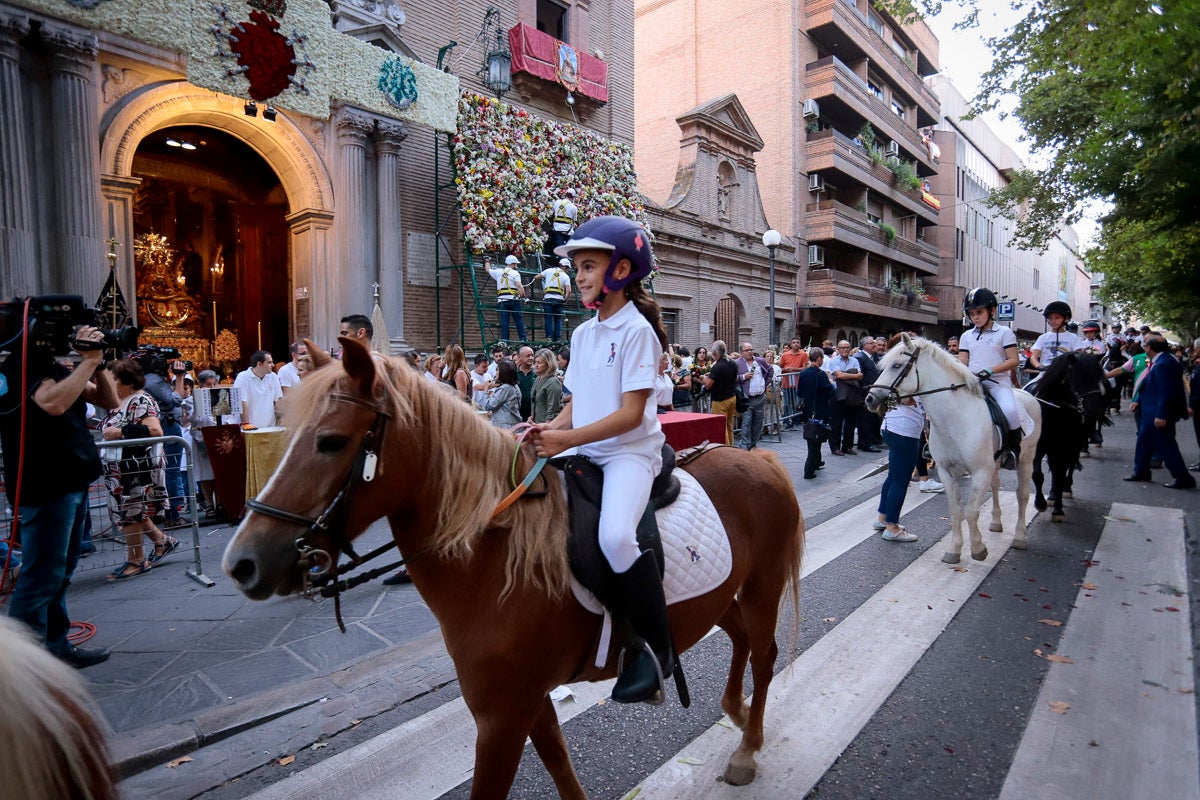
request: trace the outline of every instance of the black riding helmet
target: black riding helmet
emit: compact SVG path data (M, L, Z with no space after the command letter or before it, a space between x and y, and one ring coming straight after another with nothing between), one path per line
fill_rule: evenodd
M963 306L964 313L974 309L985 308L994 308L998 306L998 300L995 294L990 289L983 287L978 287L968 292L964 297Z
M1057 300L1047 304L1043 311L1043 316L1047 318L1050 314L1055 313L1062 315L1066 321L1072 319L1072 311L1070 306L1065 301Z

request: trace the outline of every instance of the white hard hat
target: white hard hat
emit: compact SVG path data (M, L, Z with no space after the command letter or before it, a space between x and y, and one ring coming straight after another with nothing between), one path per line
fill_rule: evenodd
M568 188L564 191L567 196L574 197L576 196L576 191L572 188Z
M560 259L559 266L566 268L571 266L571 262L569 258L564 257Z
M514 265L519 263L519 259L514 255L508 255L505 260L506 265Z

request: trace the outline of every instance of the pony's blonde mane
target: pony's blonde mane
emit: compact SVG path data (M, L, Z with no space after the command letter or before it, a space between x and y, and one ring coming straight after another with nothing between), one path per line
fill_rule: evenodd
M566 503L551 469L544 472L551 488L543 498L517 501L493 520L492 512L511 489L508 478L515 442L510 434L489 424L453 393L424 378L400 359L376 359L376 398L390 415L383 437L404 436L404 458L420 465L429 496L437 505L435 530L430 532L430 546L435 553L456 558L468 557L477 539L488 529L503 529L507 548L505 595L518 583L544 588L551 596L558 597L568 589L570 573L566 549L567 520ZM329 412L333 394L347 375L341 364L332 364L309 374L297 389L290 390L285 415L286 425L295 432ZM376 479L386 479L387 458L381 456ZM518 481L530 464L523 457L518 464Z
M936 343L922 337L910 337L914 348L920 351L921 357L926 357L950 373L953 383L965 383L965 388L975 396L982 397L983 391L979 381L972 372L955 357ZM920 361L916 364L919 370Z
M96 721L100 718L82 680L75 671L47 652L20 623L0 616L0 743L0 781L10 798L79 798L83 800L116 800L117 794L108 764L104 728Z

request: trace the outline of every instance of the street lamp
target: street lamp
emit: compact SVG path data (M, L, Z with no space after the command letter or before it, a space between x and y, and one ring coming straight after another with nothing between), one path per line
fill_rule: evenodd
M763 235L762 239L763 243L769 250L769 298L768 321L768 339L771 346L776 348L774 318L775 302L775 252L782 240L781 234L773 229L768 229Z
M490 5L486 12L480 36L486 45L494 33L494 44L486 54L484 63L479 72L484 84L500 99L512 87L511 61L512 56L507 43L507 32L501 27L499 9Z

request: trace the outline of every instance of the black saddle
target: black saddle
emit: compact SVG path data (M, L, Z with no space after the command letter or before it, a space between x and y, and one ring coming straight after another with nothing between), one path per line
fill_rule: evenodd
M598 530L603 483L603 473L600 467L585 456L574 455L564 458L553 458L549 463L563 472L568 494L570 528L567 545L569 562L575 577L608 608L612 609L615 590L613 573L599 545ZM676 460L673 448L664 444L662 452L662 469L652 484L650 498L637 527L637 542L642 551L651 550L655 553L661 577L665 564L663 550L654 512L671 504L678 498L681 488L678 477L674 473Z
M984 393L988 409L993 423L999 430L1001 434L1001 442L1005 441L1007 434L1010 432L1005 415L996 400L985 390Z

